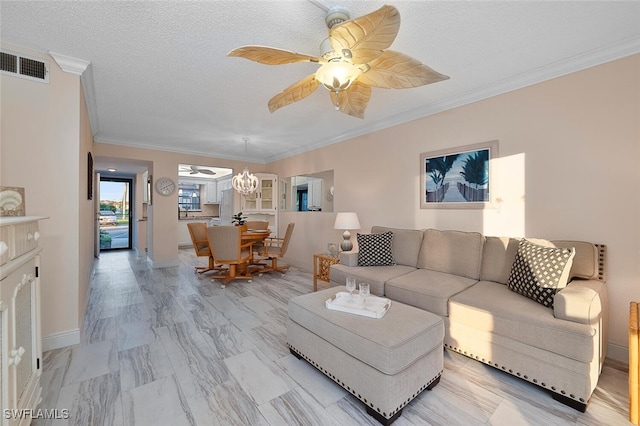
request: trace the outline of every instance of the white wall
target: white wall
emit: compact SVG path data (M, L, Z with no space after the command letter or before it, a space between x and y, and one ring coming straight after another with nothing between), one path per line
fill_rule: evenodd
M42 215L50 218L40 222L42 254L41 259L42 331L45 341L43 346L46 351L55 340L63 345L79 341L79 330L81 326L93 258L92 243L93 204L87 198L87 154L92 142L79 76L63 72L52 58L46 54L3 44L4 49L48 60L50 64L49 84L41 83L0 74L1 93L0 98L1 135L0 180L1 185L24 187L26 211L27 215Z
M93 199L89 201L88 194L88 175L89 171L88 160L88 153L94 150L93 137L81 83L78 98L80 104L78 164L78 192L79 196L78 203L79 208L78 233L78 258L78 305L77 320L81 329L84 320L89 294L91 278L93 270L95 239L95 217L97 196L94 182ZM91 178L95 181L95 175Z
M489 235L527 236L554 239L575 239L607 244L608 287L610 299L610 357L626 361L628 302L640 299L640 147L640 54L448 111L270 164L270 170L283 176L316 172L329 169L335 169L335 211L357 211L364 233L374 224L410 228L434 228L479 231ZM420 209L419 153L488 141L498 139L500 160L493 162L493 199L497 208L488 210L444 210ZM340 242L342 232L332 229L335 214L282 212L280 219L281 227L292 221L297 224L287 256L288 262L312 270L312 253L325 251L327 242Z

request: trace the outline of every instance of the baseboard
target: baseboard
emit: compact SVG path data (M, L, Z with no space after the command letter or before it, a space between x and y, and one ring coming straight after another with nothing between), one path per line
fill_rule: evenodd
M57 333L47 336L43 337L42 342L42 349L44 353L51 350L65 347L75 345L80 343L80 329L73 329L75 330L64 331L66 332Z
M628 366L629 360L629 351L628 347L623 346L611 343L608 343L607 348L607 358L623 363Z

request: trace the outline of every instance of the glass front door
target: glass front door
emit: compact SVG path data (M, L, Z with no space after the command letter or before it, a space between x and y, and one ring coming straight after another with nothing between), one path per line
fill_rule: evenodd
M100 177L100 206L99 217L100 239L100 250L125 249L132 249L131 202L131 195L132 179Z

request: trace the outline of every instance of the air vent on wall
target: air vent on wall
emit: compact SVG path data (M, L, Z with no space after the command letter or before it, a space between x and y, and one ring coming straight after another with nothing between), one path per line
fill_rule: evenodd
M15 53L8 51L0 51L0 73L45 83L49 83L49 61Z

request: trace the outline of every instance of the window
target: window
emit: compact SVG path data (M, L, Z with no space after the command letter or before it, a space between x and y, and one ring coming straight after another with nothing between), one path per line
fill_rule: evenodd
M201 185L197 184L183 183L179 183L178 199L178 203L179 210L184 211L188 211L201 210Z

